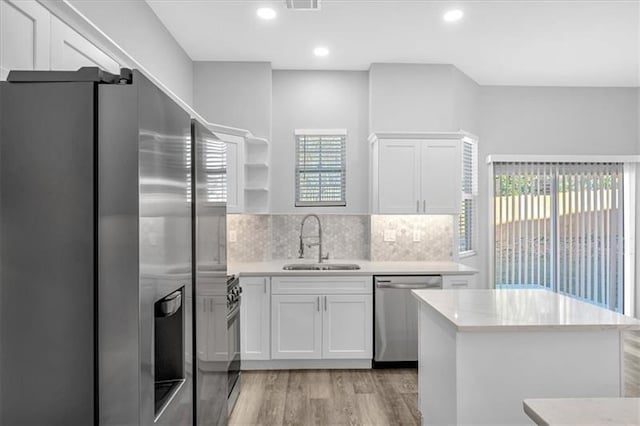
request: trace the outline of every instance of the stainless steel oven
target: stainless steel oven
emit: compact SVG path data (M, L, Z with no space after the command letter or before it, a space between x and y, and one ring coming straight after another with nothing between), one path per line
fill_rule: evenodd
M237 399L240 389L241 348L240 347L240 332L241 328L240 319L241 294L242 290L239 284L239 279L234 276L229 276L227 286L227 316L228 338L228 352L229 356L228 373L228 412L231 413Z

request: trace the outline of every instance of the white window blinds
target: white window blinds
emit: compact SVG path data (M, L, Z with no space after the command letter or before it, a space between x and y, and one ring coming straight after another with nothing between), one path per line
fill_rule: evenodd
M476 230L474 224L476 212L477 182L477 143L469 139L464 139L462 143L462 189L461 206L459 218L459 253L469 252L475 250L476 238Z
M623 165L619 163L496 163L494 167L495 189L494 207L495 217L495 287L543 287L621 312L623 305L624 246L623 241Z
M203 146L204 151L201 157L203 162L202 169L204 171L206 184L206 193L205 197L206 203L226 203L227 199L227 182L226 159L226 144L222 141L210 139L205 139Z
M296 206L346 206L346 133L324 134L320 131L296 131Z

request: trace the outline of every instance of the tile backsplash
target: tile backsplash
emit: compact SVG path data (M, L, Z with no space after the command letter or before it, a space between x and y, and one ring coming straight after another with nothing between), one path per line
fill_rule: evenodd
M243 262L264 261L271 260L271 216L265 215L229 214L227 217L227 243L228 260L232 262ZM235 233L235 242L231 235Z
M453 216L445 215L372 215L371 220L371 260L378 261L430 261L453 260ZM384 241L385 231L395 236L395 241Z
M319 215L323 230L323 254L329 253L331 259L368 259L380 261L445 260L452 260L453 237L452 216ZM264 261L274 259L293 259L298 257L300 225L304 215L260 215L230 214L227 219L228 237L228 257L230 261L241 262ZM305 224L304 234L307 242L313 243L317 241L317 221L310 217ZM305 247L305 258L314 261L318 256L318 246ZM395 242L384 241L384 230L395 232ZM419 241L414 241L414 234L419 237ZM234 232L236 241L232 241Z
M319 215L321 221L323 233L323 255L329 254L329 259L369 259L370 228L368 215ZM272 259L292 259L298 257L300 226L304 215L273 215L272 220ZM317 221L311 217L305 223L304 231L305 241L311 243L317 243L318 228ZM318 247L314 246L309 248L305 246L304 257L310 259L318 259Z

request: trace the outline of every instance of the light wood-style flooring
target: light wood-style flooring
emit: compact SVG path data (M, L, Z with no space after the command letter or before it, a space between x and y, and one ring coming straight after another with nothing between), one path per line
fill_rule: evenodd
M242 377L242 390L229 422L231 426L258 425L419 425L419 414L417 403L417 369L373 369L369 370L294 370L244 371ZM640 332L627 332L624 338L624 396L629 397L640 397Z
M376 369L374 370L293 370L243 371L241 392L229 422L230 425L414 425L419 425L419 414L417 404L417 369Z

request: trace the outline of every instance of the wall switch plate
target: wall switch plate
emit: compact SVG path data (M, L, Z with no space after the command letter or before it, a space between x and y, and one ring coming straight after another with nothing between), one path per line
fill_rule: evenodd
M395 242L396 240L396 230L392 229L386 229L385 231L384 229L383 238L384 242Z
M229 233L229 242L237 242L237 232L234 230L230 230Z
M414 229L413 232L413 242L420 242L421 240L421 233L419 229Z

